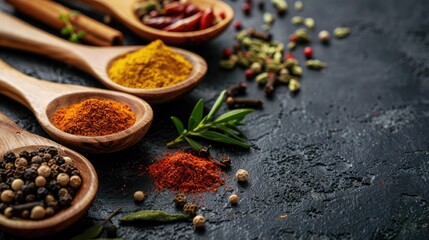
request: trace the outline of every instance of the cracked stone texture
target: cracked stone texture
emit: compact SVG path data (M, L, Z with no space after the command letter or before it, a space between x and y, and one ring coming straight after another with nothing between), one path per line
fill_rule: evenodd
M332 30L339 26L349 26L353 33L344 40L333 39L328 47L316 41L312 43L316 57L328 63L328 68L319 72L305 69L301 83L302 91L296 95L291 95L285 86L278 86L273 97L268 100L253 81L249 81L248 96L265 99L264 108L249 116L244 130L252 147L249 152L214 144L212 155L219 157L225 154L233 159L232 169L226 171L226 184L215 193L194 194L187 197L204 206L200 211L208 221L204 231L195 231L190 221L164 225L119 225L118 218L139 209L161 209L171 212L177 211L172 203L174 193L170 191L157 192L148 176L141 176L140 166L146 166L170 151L164 144L175 137L175 129L169 118L172 114L185 119L198 99L203 98L210 107L221 90L244 79L242 69L223 71L217 67L223 49L231 46L235 31L231 25L220 37L203 46L188 47L207 60L209 68L202 84L188 95L172 103L153 106L155 114L153 125L144 139L129 149L118 153L101 156L86 154L97 170L100 184L97 196L87 215L73 227L55 238L64 239L94 223L100 222L117 207L123 207L122 212L112 220L118 227L118 235L124 239L313 239L429 239L429 20L427 13L429 2L425 0L392 1L356 0L304 1L304 9L300 14L293 10L293 0L287 16L277 18L272 30L275 38L285 43L296 27L290 23L290 17L297 15L315 18L317 30ZM70 66L48 58L0 47L0 58L28 75L51 81L104 88L93 77ZM28 131L48 137L29 110L5 96L0 96L0 110ZM240 1L227 1L236 11L235 20L241 20L245 26L262 26L262 14L255 6L250 17L243 16ZM127 45L146 44L145 40L140 39L118 22L112 25L124 32ZM233 176L239 167L250 171L250 182L245 185L237 185ZM142 204L133 203L132 196L135 190L144 190L148 196ZM235 207L230 207L226 198L233 192L239 194L242 201ZM73 6L94 18L101 19L103 14L91 12L78 4ZM47 31L52 31L20 14L13 14ZM292 53L303 63L302 46ZM1 0L0 5L3 10L14 12ZM9 235L0 233L0 239L15 239ZM266 0L266 11L275 11ZM317 31L311 31L313 40L317 39Z

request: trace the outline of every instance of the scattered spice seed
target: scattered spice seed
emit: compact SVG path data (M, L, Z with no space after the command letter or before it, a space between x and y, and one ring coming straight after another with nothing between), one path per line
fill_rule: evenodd
M231 164L231 160L229 156L222 156L220 160L220 163L227 167L229 167Z
M316 59L310 59L312 60L307 60L306 62L306 66L310 69L319 70L324 68L328 65L326 63Z
M236 30L241 30L242 28L242 23L240 21L236 21L236 23L235 21L233 25Z
M328 43L330 39L330 35L328 31L324 30L322 30L321 32L320 30L318 37L319 35L319 40L323 43Z
M144 192L142 191L136 191L133 196L134 197L134 201L136 202L140 202L144 200L145 196Z
M295 16L291 18L291 23L294 25L302 25L304 22L304 18L300 16Z
M315 22L313 18L305 18L304 21L304 25L309 29L314 29L315 27Z
M234 194L233 194L229 196L228 200L231 205L234 205L238 204L238 203L240 199L238 195Z
M334 36L339 39L345 38L350 35L351 31L351 29L349 28L343 27L339 27L334 29Z
M288 86L288 87L291 92L295 92L299 91L300 87L300 85L298 81L299 80L297 80L293 78L291 79L290 80Z
M242 169L238 169L235 175L237 180L237 181L241 182L245 182L248 181L249 175L249 174L246 170Z
M185 194L183 193L179 193L175 195L174 202L176 206L176 207L181 208L185 207L184 206L187 202L187 198Z
M197 228L203 228L205 224L205 220L206 221L204 217L202 215L198 215L194 217L192 223L193 221L193 225Z
M313 49L310 47L305 47L303 51L304 55L307 59L311 59L313 56Z
M198 210L198 206L192 203L186 203L183 208L183 213L192 217L195 216L196 216L196 214Z
M301 11L303 8L303 2L301 1L296 1L294 5L295 10L297 11Z

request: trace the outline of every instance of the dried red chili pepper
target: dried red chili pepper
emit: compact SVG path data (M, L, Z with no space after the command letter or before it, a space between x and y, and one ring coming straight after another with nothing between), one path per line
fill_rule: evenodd
M187 4L186 9L185 7L184 12L185 16L191 16L197 13L201 12L201 10L196 6L192 4Z
M162 10L163 11L165 15L174 15L181 14L184 12L185 8L184 4L181 3L181 2L175 1L177 2L171 2L167 4L165 4Z
M151 27L159 29L161 29L173 23L174 18L173 17L163 16L162 17L146 18L143 21L144 24Z
M202 15L201 11L200 13L198 13L186 18L184 18L168 26L163 28L163 30L168 31L177 32L181 32L192 31L196 30L196 28L199 22Z
M212 26L213 26L213 21L214 23L215 17L214 12L212 7L209 8L204 11L200 20L200 30L206 29Z

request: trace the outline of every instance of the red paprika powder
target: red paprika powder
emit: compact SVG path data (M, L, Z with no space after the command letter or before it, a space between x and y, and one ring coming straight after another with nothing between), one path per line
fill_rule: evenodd
M182 152L176 152L175 154L167 156L156 163L148 167L148 172L154 181L158 189L164 189L164 188L187 193L191 193L209 191L216 191L225 181L221 170L218 165L206 158L198 157L190 153Z

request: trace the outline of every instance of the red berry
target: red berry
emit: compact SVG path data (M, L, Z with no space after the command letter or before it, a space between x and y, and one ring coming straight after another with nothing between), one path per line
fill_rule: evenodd
M252 4L252 0L246 0L246 3L250 4L248 5Z
M269 72L268 75L269 78L274 78L275 77L275 73L273 72Z
M285 52L284 58L287 60L291 59L289 60L295 60L296 59L291 53L287 52L286 54Z
M219 15L221 19L225 19L226 17L226 13L223 11L219 13Z
M227 48L225 48L223 52L223 54L226 59L230 57L232 54L232 53L231 49Z
M234 22L234 25L233 25L236 30L241 30L242 28L242 23L239 21Z
M291 42L295 42L296 44L297 40L297 36L295 34L291 34L289 37L289 39Z
M247 69L246 68L245 73L246 78L250 79L251 78L254 76L254 71L251 69Z
M307 59L309 59L313 57L313 49L310 47L305 47L303 51L304 55Z
M251 8L250 4L246 3L244 3L242 8L245 14L249 14L251 9Z

